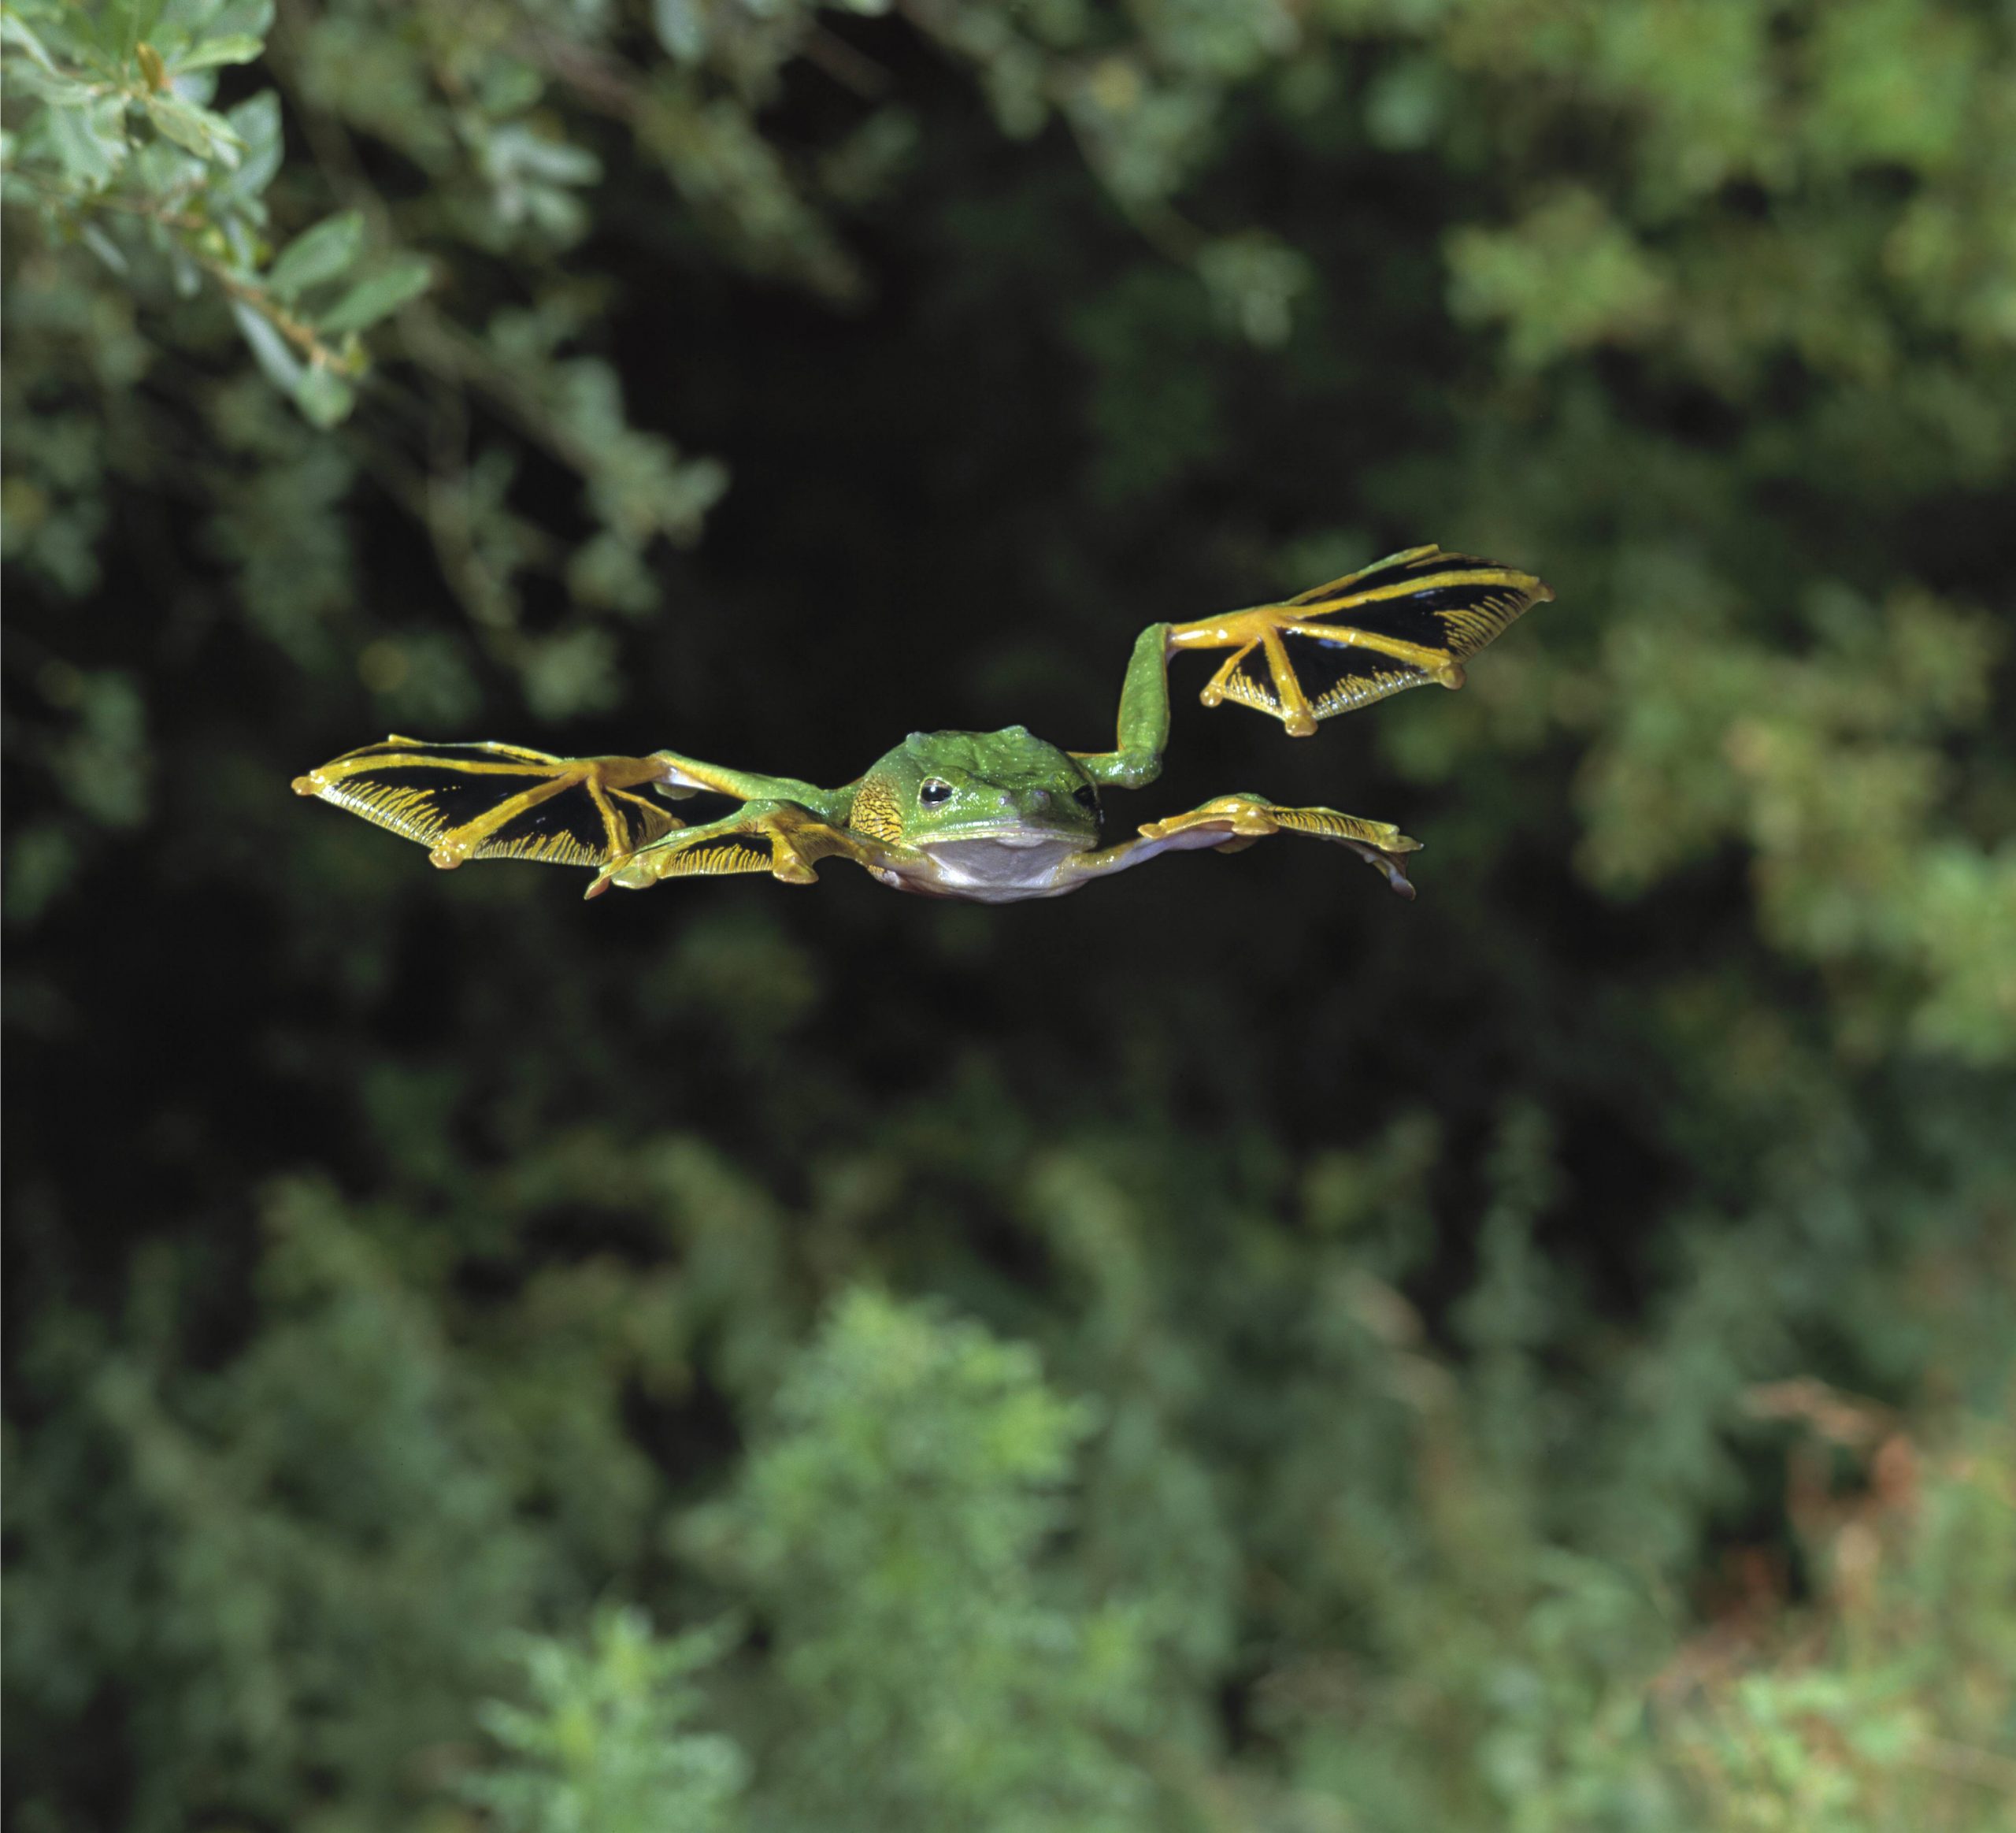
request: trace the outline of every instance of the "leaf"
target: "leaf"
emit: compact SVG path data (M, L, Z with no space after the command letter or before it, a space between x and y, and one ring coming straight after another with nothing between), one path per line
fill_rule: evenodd
M348 381L327 368L315 366L305 369L293 389L293 397L302 414L312 425L325 430L340 424L348 416L355 403L354 389Z
M205 124L189 110L171 98L166 100L150 94L146 99L146 112L158 130L170 140L207 161L211 155L213 143Z
M305 290L335 278L352 265L363 249L364 225L361 213L350 210L331 217L298 236L277 258L266 278L269 288L278 296L291 300Z
M231 109L227 118L245 148L237 169L218 182L217 191L222 198L245 204L256 203L279 169L284 150L279 99L274 91L261 91Z
M236 165L241 143L228 121L222 117L169 94L146 96L144 103L150 121L165 137L206 161L213 160L228 168Z
M243 65L257 60L264 53L264 41L249 34L236 34L212 39L197 44L176 56L172 67L179 73L228 65Z
M1250 343L1261 348L1276 347L1285 342L1292 328L1292 303L1309 284L1310 273L1306 258L1262 231L1249 231L1206 242L1195 257L1197 270L1221 318L1241 332Z
M133 55L137 43L151 32L162 10L161 0L101 0L94 24L97 42L117 61L122 63Z
M135 46L135 58L149 90L157 93L168 87L167 70L160 54L150 43L143 41Z
M17 61L9 65L6 72L9 88L43 98L60 106L80 107L87 105L93 94L89 85L61 74L46 74L37 68L23 66Z
M334 333L362 331L426 291L432 280L432 270L428 262L416 257L403 258L358 283L317 321L321 329Z
M131 150L124 125L125 108L123 98L114 96L99 98L83 107L60 106L52 109L46 118L47 136L66 176L91 188L99 189L108 184L129 157Z
M491 132L484 150L484 162L489 176L501 183L536 178L561 185L584 185L594 183L602 176L602 162L588 150L534 131L520 123L509 123Z
M284 392L292 395L302 379L303 366L283 336L267 319L243 301L233 301L232 312L262 371L272 383Z
M274 19L274 0L224 0L221 5L215 0L201 0L202 9L207 16L203 23L206 30L219 37L250 36L264 39L270 35ZM179 12L187 9L184 5L178 4L175 9Z
M696 0L652 0L652 17L655 33L664 50L677 61L687 63L696 62L705 52L707 37L706 21Z
M10 11L0 13L0 43L11 43L18 46L49 76L68 82L72 81L54 62L45 46L30 28Z

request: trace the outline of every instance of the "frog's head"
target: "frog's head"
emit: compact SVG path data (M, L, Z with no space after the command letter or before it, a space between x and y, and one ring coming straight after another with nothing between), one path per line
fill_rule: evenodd
M849 824L858 831L903 847L930 850L981 843L990 848L1042 849L1053 855L1091 850L1099 844L1098 793L1083 768L1066 753L1015 725L995 733L915 733L867 772L857 793Z

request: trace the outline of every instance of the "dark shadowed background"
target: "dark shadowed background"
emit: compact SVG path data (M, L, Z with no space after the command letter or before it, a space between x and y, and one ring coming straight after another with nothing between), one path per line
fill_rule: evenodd
M9 0L6 37L7 1816L24 1829L574 1829L1986 1830L2016 1814L2016 734L2007 692L2016 425L2016 26L1968 0L1362 0L821 7L794 0ZM813 890L740 878L579 902L584 876L527 864L434 874L417 848L288 792L292 774L387 732L698 758L836 784L914 729L1021 723L1076 749L1104 744L1136 631L1282 594L1428 540L1538 571L1558 592L1477 662L1462 695L1411 694L1297 740L1236 707L1205 713L1184 662L1165 778L1108 809L1130 825L1236 788L1394 821L1425 840L1410 906L1345 854L1296 841L1169 859L1062 901L991 910L895 896L839 862Z

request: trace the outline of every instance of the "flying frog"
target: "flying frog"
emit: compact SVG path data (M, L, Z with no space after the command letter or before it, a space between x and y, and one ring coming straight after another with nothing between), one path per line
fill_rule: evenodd
M1184 623L1152 624L1137 637L1123 682L1114 749L1067 752L1017 726L992 733L914 733L852 782L830 790L794 778L717 766L667 750L639 757L563 758L498 742L437 744L398 737L351 751L293 781L297 793L319 797L427 846L437 868L491 858L528 859L595 869L587 896L680 878L765 871L788 883L812 883L821 860L844 857L895 889L988 904L1059 896L1165 853L1207 848L1231 853L1278 832L1307 834L1355 852L1410 898L1405 859L1421 844L1393 826L1320 807L1284 807L1250 792L1223 796L1105 844L1103 793L1145 788L1159 776L1169 728L1169 664L1188 650L1228 651L1200 696L1207 707L1232 699L1279 719L1292 737L1311 736L1320 722L1425 683L1461 687L1466 662L1551 590L1532 575L1431 546L1414 548L1287 600ZM699 826L681 822L653 796L680 801L703 792L733 800L736 811Z

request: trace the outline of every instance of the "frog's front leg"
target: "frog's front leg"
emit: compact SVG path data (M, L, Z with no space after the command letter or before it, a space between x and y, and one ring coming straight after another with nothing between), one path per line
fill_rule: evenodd
M1415 894L1406 874L1405 856L1421 845L1395 827L1321 807L1283 808L1254 795L1240 794L1217 798L1188 812L1141 826L1139 838L1081 857L1065 869L1076 883L1128 869L1163 852L1206 849L1239 852L1259 839L1282 832L1305 833L1347 848L1380 870L1395 892L1410 899Z
M743 802L772 801L794 803L828 822L844 822L852 787L832 791L800 780L713 765L665 749L652 753L647 762L656 769L652 786L662 795L680 800L703 792L729 796Z
M713 822L673 833L603 866L584 896L592 899L613 885L628 889L645 889L667 878L767 872L786 883L814 883L817 862L838 855L875 872L886 863L886 849L822 819L817 812L792 800L751 800L736 814Z
M1092 781L1101 786L1133 789L1147 786L1158 777L1171 725L1166 670L1172 625L1160 622L1148 627L1137 638L1125 677L1118 715L1116 749L1108 753L1073 754Z
M1155 623L1140 633L1130 659L1121 696L1117 747L1110 753L1076 754L1089 777L1102 786L1142 788L1158 777L1170 727L1167 671L1173 658L1186 651L1229 651L1200 696L1207 707L1231 699L1280 719L1292 736L1311 736L1321 721L1426 682L1455 688L1464 682L1464 664L1532 605L1552 598L1552 591L1536 577L1480 558L1426 546L1407 550L1287 600L1184 623Z

